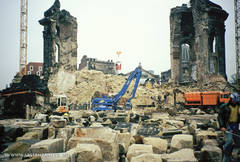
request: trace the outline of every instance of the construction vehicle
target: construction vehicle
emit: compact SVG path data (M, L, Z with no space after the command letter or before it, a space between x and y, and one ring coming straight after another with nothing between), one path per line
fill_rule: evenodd
M59 115L63 115L65 113L69 113L69 110L67 101L67 97L64 95L54 95L54 98L58 99L57 100L57 106L56 111Z
M223 103L228 103L230 99L229 94L230 96L230 92L224 92L210 91L208 92L188 92L184 94L185 103L185 106L192 107L198 106L202 107L206 107L217 106Z
M120 92L111 98L106 96L103 93L102 98L93 98L92 103L92 110L95 111L99 111L112 110L116 111L118 109L123 109L117 106L118 102L123 95L124 95L128 88L131 82L135 77L136 79L134 86L134 87L131 93L131 97L127 100L125 107L127 109L131 109L132 106L131 101L135 96L136 91L139 83L140 77L141 79L141 74L142 72L141 67L137 67L130 75L125 83L122 88Z

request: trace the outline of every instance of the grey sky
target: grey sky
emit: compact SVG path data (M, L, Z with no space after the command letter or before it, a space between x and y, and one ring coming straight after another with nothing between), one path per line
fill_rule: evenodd
M170 9L188 2L187 0L171 0L167 1L153 0L60 0L61 4L61 9L67 9L72 15L76 17L78 22L78 53L79 61L83 55L85 55L103 60L113 59L115 62L117 59L116 51L123 51L119 58L122 62L123 72L127 72L133 70L140 61L144 69L149 70L154 70L155 74L160 74L160 72L170 69L170 42L169 19ZM5 88L6 84L9 84L19 69L19 42L20 0L1 0L0 13L1 24L0 27L1 60L0 69L0 89ZM42 62L43 58L43 41L42 34L43 28L37 21L43 18L43 14L54 2L54 0L43 0L39 1L33 0L29 0L28 45L28 62ZM233 0L214 0L212 1L222 6L229 14L226 24L226 51L227 73L229 77L235 72L235 60L234 23Z

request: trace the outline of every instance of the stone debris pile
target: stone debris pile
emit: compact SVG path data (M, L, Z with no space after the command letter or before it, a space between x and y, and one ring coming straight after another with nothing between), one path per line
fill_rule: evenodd
M221 161L222 153L223 135L218 126L216 114L193 114L189 115L190 109L173 116L166 112L164 113L144 111L137 112L132 110L128 111L119 110L115 112L94 112L90 110L74 111L70 111L71 121L67 120L62 116L49 116L49 123L39 118L40 114L34 120L12 119L7 121L5 120L0 121L0 127L3 133L1 139L1 147L2 155L22 155L21 157L17 156L1 156L1 160L28 161L41 161L46 162L53 161L76 162L74 161L119 162L127 161L130 162L150 161L162 162L169 162L173 161L177 162L188 161L194 162L201 161ZM236 154L234 159L240 159L240 156Z
M51 75L48 83L48 87L53 96L56 95L63 95L67 96L68 102L71 108L79 110L80 109L86 109L91 107L90 105L93 97L100 97L95 94L97 93L106 95L110 97L119 93L127 79L128 76L105 74L103 72L94 70L89 70L85 68L80 71L69 72L63 69L59 69L58 73ZM157 108L158 96L160 96L162 104L167 105L167 107L174 104L174 93L176 94L176 103L184 103L184 99L183 95L185 92L204 91L230 91L231 87L228 86L224 80L219 80L219 79L215 82L209 82L202 86L198 86L197 84L193 84L184 86L177 86L171 83L160 85L155 83L152 88L143 85L139 85L135 96L132 100L133 109L141 107L153 107ZM133 80L125 94L120 100L118 105L123 106L130 97L135 81ZM82 105L86 105L85 107ZM215 81L214 79L211 80Z

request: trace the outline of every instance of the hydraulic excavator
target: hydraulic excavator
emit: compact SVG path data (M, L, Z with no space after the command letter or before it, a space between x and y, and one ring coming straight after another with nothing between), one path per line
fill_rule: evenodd
M118 109L123 109L117 106L118 102L123 95L124 95L128 88L134 78L136 78L136 79L133 90L132 89L131 96L126 103L125 108L127 109L131 109L132 107L131 101L135 96L136 91L141 77L142 71L140 66L139 66L132 72L123 86L120 92L111 98L108 97L104 95L103 94L102 98L93 98L92 103L92 110L95 111L99 111L112 110L116 111Z

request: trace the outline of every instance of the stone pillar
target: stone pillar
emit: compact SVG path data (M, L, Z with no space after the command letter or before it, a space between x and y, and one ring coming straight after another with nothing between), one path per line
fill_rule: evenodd
M30 106L28 105L25 106L26 115L26 119L29 120L30 120Z

